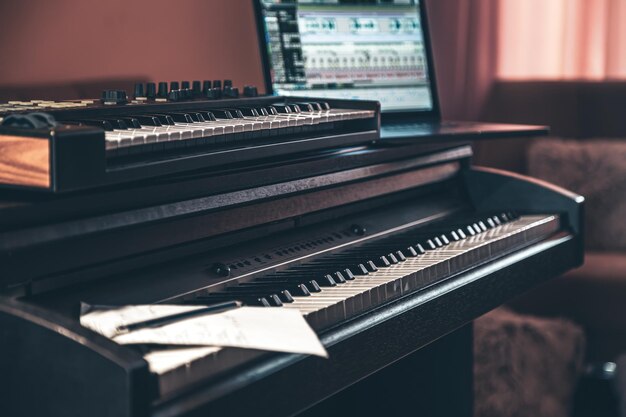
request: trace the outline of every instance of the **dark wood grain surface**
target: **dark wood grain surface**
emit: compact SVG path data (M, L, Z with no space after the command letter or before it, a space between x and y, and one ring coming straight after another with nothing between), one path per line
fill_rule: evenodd
M34 138L18 136L4 135L0 135L0 183L46 188L50 188L50 159L49 142L40 138Z

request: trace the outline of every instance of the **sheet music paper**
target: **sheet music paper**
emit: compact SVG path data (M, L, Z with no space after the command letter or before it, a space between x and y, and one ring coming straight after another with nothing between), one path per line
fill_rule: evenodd
M215 353L223 348L218 347L178 347L180 348L165 349L152 351L144 355L144 359L148 362L150 371L157 374L162 374L185 365L189 364L194 361L205 357Z
M121 334L116 330L120 326L196 309L203 307L193 306L161 305L140 305L115 308L83 308L84 313L80 319L82 325L102 334L121 344L150 344L182 346L193 346L234 347L293 353L309 354L328 358L327 353L317 336L304 319L298 310L283 308L251 307L242 307L217 313L192 317L159 327L141 329Z

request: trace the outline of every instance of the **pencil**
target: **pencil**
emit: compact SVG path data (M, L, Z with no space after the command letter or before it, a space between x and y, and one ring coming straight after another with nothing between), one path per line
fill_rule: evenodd
M118 333L124 333L139 329L155 327L160 327L180 320L202 315L208 313L215 313L241 307L241 302L237 301L230 301L204 307L199 309L178 313L134 323L120 326L116 329Z

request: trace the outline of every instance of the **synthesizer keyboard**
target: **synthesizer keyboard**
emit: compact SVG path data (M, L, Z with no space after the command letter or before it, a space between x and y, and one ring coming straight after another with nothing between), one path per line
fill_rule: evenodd
M143 97L143 86L136 88L135 99L129 100L124 91L104 91L101 99L54 102L42 100L18 101L0 104L0 148L3 152L0 161L0 185L4 186L58 192L90 188L198 170L208 170L253 161L270 161L276 157L342 146L372 143L380 138L380 110L377 102L268 96L258 97L254 88L246 86L247 97L239 97L238 90L225 81L225 88L212 87L201 91L198 83L193 83L198 89L173 89L160 95L148 93ZM155 91L153 83L148 83L147 92Z

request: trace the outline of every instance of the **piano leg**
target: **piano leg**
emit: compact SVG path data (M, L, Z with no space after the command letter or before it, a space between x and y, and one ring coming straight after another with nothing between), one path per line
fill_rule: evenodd
M469 417L473 416L473 327L470 323L396 362L304 412L299 416L306 417L319 417L333 415L384 416Z

